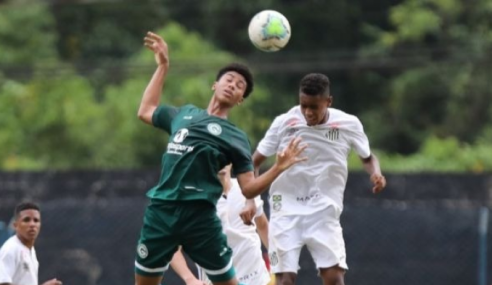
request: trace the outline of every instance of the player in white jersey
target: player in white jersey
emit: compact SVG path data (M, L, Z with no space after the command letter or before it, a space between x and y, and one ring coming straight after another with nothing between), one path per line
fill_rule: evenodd
M40 230L41 222L39 207L33 203L21 203L16 208L14 214L14 226L16 234L8 239L3 245L0 250L0 285L38 285L38 272L39 266L34 245ZM42 284L45 285L60 285L63 283L56 279L52 279Z
M260 196L257 196L252 203L245 207L246 199L242 194L240 187L236 179L231 179L230 173L231 164L219 172L219 176L224 188L224 192L217 204L217 214L221 221L224 233L227 237L227 242L233 251L232 259L238 281L242 284L255 285L267 285L270 281L270 274L263 259L261 247L262 242L268 249L268 220L263 210L263 202ZM171 262L171 266L183 280L188 281L187 284L200 284L193 277L180 253L176 253ZM199 267L199 278L207 284L212 284ZM251 212L254 213L253 222L251 225L246 225L245 221ZM254 211L248 209L249 205L254 205Z
M270 209L269 252L272 270L276 275L277 284L294 284L296 279L301 248L306 245L312 256L318 269L324 285L344 284L344 273L348 269L340 219L343 208L343 197L348 174L347 165L347 158L352 148L359 155L374 187L372 191L376 193L382 190L387 183L381 172L378 160L375 155L371 153L368 140L361 123L357 117L331 107L332 99L329 89L329 79L325 75L313 73L305 76L300 82L299 99L301 103L275 119L253 155L255 169L259 168L266 158L275 154L284 147L292 137L301 137L309 146L304 152L308 160L293 167L278 177L271 185L269 195Z

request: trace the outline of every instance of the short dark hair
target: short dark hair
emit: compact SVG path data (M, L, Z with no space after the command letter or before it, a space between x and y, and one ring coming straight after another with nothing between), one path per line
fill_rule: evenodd
M247 85L244 93L243 98L247 98L253 90L254 85L253 81L253 77L251 72L247 66L239 63L232 63L225 66L219 70L216 77L216 81L219 81L222 76L226 73L231 71L236 72L243 76L246 81L246 85Z
M15 207L14 214L14 219L17 219L22 211L27 210L37 210L38 212L40 211L40 207L35 203L31 202L22 202Z
M324 96L330 96L330 80L326 75L318 73L310 73L303 77L300 83L300 91L306 95L317 96L319 95Z

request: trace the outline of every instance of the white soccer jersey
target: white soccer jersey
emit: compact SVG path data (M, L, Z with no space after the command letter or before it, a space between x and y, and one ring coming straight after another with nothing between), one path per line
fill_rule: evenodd
M38 271L39 265L34 247L30 249L23 244L15 234L4 243L0 250L0 283L7 283L23 285L38 285Z
M308 126L299 105L276 118L259 144L257 151L265 156L271 156L285 148L293 137L302 137L302 143L307 143L308 147L301 156L308 156L307 161L296 164L280 175L272 184L270 188L270 203L272 216L307 215L326 209L329 205L333 205L338 211L337 216L341 214L343 207L343 197L348 174L347 165L347 158L351 149L355 150L360 157L366 158L370 156L370 149L368 140L361 123L357 117L333 108L328 108L329 116L327 123L314 126Z

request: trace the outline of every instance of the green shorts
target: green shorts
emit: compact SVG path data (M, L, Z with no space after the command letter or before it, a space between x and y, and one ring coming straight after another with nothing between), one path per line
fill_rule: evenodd
M235 276L234 269L232 265L232 251L227 244L227 240L222 230L221 222L216 213L216 207L209 202L200 200L192 201L172 201L152 200L145 212L143 225L137 247L135 266L135 272L140 275L149 276L160 276L168 269L170 261L180 245L190 258L205 270L211 281L221 282L229 280Z

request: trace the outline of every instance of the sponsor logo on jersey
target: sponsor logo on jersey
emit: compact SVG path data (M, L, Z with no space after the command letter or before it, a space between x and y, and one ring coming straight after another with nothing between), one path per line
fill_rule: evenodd
M209 123L207 126L207 130L212 134L217 136L221 134L222 130L221 126L219 124L215 123Z
M307 196L301 197L296 197L297 202L305 202L315 199L320 198L320 194L318 193L314 193L316 194L311 194Z
M182 155L186 152L192 152L194 148L195 147L182 144L181 143L185 140L189 133L188 129L184 128L179 130L174 134L173 141L174 142L169 142L167 146L167 152L173 154Z
M183 142L188 135L189 133L188 129L184 128L179 130L178 130L174 136L173 140L175 143L179 143Z
M139 244L137 247L137 253L140 258L145 259L148 255L148 251L147 247L143 244Z

